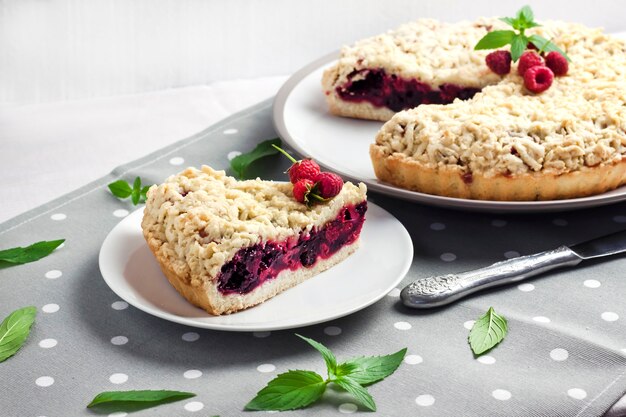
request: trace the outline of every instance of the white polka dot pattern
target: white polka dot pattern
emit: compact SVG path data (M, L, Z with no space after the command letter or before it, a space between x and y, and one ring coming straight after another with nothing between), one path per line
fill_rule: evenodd
M236 157L242 154L241 153L240 151L232 151L227 154L227 159L230 161Z
M511 392L507 390L501 389L497 389L492 392L492 396L496 399L501 401L505 401L510 399L512 396Z
M412 326L410 323L402 321L394 323L394 327L399 330L408 330L412 328Z
M38 345L42 348L47 349L52 348L56 346L58 342L54 339L50 338L48 339L44 339L40 341Z
M342 333L342 329L340 327L334 326L329 326L325 328L324 327L324 332L326 335L333 336L337 336L341 334Z
M123 373L114 373L109 377L109 381L114 384L122 384L128 381L128 375L127 375Z
M126 217L129 213L128 210L122 209L118 209L113 212L113 216L120 218Z
M404 361L406 363L410 365L414 365L419 364L423 362L423 358L419 355L411 354L413 355L409 355L405 356Z
M127 302L123 301L116 301L111 304L111 308L115 310L124 310L128 308L129 306Z
M440 259L445 262L451 262L456 260L457 258L457 256L453 253L443 253L442 255L441 253Z
M431 395L427 394L423 394L418 396L415 400L416 404L424 407L433 405L435 402L435 398Z
M601 284L599 281L592 279L587 279L589 280L585 280L583 283L584 286L590 288L598 288L602 285Z
M561 348L554 348L550 353L550 357L555 361L563 361L567 360L569 356L569 352L565 349Z
M475 322L475 320L471 320L464 322L463 326L467 329L470 330L472 329Z
M604 312L601 314L601 318L606 321L611 322L616 321L619 319L619 315L617 313L611 312Z
M50 216L51 219L55 221L61 221L66 219L67 217L65 214L61 213L55 213Z
M194 370L188 370L184 372L183 376L187 379L196 379L202 376L202 372L199 370Z
M49 279L56 279L62 276L63 275L61 271L57 270L51 270L45 273L45 277Z
M200 336L198 333L194 332L187 332L182 335L182 340L188 342L194 342L198 340L199 340Z
M487 365L491 365L495 363L496 361L497 360L493 357L489 355L484 355L482 356L481 356L476 359L479 363Z
M340 413L346 414L350 414L355 413L358 409L358 408L355 404L351 403L343 403L339 405L338 409Z
M526 292L534 291L535 287L533 284L527 283L522 283L524 284L519 284L517 288L521 291Z
M537 317L533 317L533 319L535 322L542 323L550 323L551 321L550 319L544 316L535 316Z
M587 397L587 395L586 391L580 388L572 388L567 391L567 395L574 399L581 400Z
M232 128L231 128L223 131L223 134L228 135L232 135L238 133L238 129Z
M196 401L192 401L185 404L184 407L185 410L191 412L196 412L201 410L204 408L204 404L202 402Z
M119 345L124 345L128 343L129 339L125 336L119 335L121 336L116 336L112 338L110 342L114 345L121 346Z
M180 157L174 157L170 159L169 162L171 165L178 166L184 164L185 161L184 158Z
M267 373L274 372L276 369L275 365L271 364L262 364L258 366L257 367L257 371L261 372L262 373Z
M47 304L42 307L42 311L49 314L57 312L60 308L59 305L52 303L51 304Z
M40 387L48 387L54 384L55 381L53 377L47 376L43 376L36 379L35 384Z

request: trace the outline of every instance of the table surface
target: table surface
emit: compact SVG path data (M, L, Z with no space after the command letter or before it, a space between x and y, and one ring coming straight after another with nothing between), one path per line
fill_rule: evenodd
M24 106L0 107L0 189L13 198L4 200L0 211L0 223L62 195L109 173L114 167L133 160L198 132L229 115L274 95L287 77L281 76L213 83L209 85L175 89L158 92L97 99Z

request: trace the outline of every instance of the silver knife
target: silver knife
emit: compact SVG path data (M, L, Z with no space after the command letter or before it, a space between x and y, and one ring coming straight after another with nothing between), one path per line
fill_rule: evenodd
M574 266L585 260L626 252L626 230L625 230L571 246L560 246L559 248L531 255L514 258L479 269L455 274L450 274L419 279L408 285L401 292L401 298L404 305L413 308L431 308L445 305L480 290L510 283L514 283L556 268L567 266Z

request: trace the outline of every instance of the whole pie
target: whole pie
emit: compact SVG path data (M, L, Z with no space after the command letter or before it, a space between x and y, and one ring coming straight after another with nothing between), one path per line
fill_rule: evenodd
M477 21L451 24L422 20L402 26L397 30L365 40L343 49L338 63L324 74L323 85L331 112L340 115L386 121L369 150L376 176L381 180L406 189L452 197L492 200L544 200L582 197L611 190L626 182L626 49L624 41L582 25L562 22L542 22L542 26L527 30L551 40L565 51L571 59L568 75L555 78L551 87L540 95L527 91L514 63L510 74L502 76L490 71L484 61L488 51L474 51L474 46L488 31L506 29L507 25L496 19L481 19Z
M164 183L149 190L142 224L144 237L168 279L177 291L193 304L215 315L231 313L256 305L297 284L333 266L353 253L357 248L367 206L365 185L346 182L340 193L329 201L309 208L293 199L292 184L258 180L239 181L204 165L200 170L190 168L167 179Z

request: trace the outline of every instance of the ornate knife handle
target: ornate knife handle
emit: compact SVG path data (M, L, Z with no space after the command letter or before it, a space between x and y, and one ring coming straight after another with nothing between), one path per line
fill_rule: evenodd
M415 308L430 308L445 305L482 289L520 281L527 278L559 267L576 265L582 261L580 257L566 246L562 246L557 249L502 261L480 269L454 274L450 274L419 279L408 285L401 291L401 298L405 306Z

